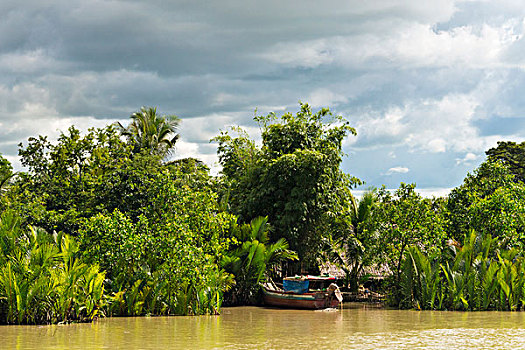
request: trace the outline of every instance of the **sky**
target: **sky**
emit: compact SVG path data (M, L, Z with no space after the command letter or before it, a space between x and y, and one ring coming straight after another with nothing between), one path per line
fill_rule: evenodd
M131 114L142 106L156 106L161 114L175 114L182 119L175 158L196 157L203 160L216 174L219 170L215 145L208 140L232 125L242 126L256 139L259 131L253 119L256 108L258 114L296 112L300 101L308 103L315 109L326 107L348 119L358 134L345 139L343 170L364 180L367 186L399 187L400 182L415 183L422 193L440 195L455 187L485 159L485 151L501 140L521 142L525 140L525 8L520 0L481 1L343 0L270 0L172 1L150 0L79 1L1 0L0 5L0 152L19 170L18 145L32 136L47 135L53 140L72 124L85 131L89 127L101 127L116 121L127 122Z

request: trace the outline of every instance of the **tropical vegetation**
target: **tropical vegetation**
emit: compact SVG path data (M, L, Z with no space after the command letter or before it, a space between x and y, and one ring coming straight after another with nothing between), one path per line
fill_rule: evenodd
M258 116L254 118L261 130L262 146L258 147L243 130L238 128L228 131L224 131L214 139L218 144L219 161L222 166L221 187L221 195L227 197L231 212L236 215L244 222L248 222L258 216L267 216L273 227L270 237L273 242L285 237L292 250L296 251L300 259L299 264L290 264L286 272L294 273L317 264L324 240L334 234L333 229L339 213L348 211L352 196L350 190L355 185L362 182L358 179L342 172L340 168L343 156L342 141L347 135L355 135L356 132L343 117L332 114L327 107L314 113L308 104L301 104L297 114L287 113L279 117L272 113L266 116Z
M333 114L327 107L316 111L302 102L297 112L254 117L260 131L260 144L238 126L221 132L214 138L222 171L214 177L203 162L194 158L173 159L180 119L172 115L159 115L156 108L144 107L131 115L128 126L115 123L82 132L73 125L52 142L44 135L32 137L18 148L23 171L15 172L9 161L0 155L0 323L13 324L88 322L102 316L185 315L219 314L222 306L260 303L260 284L298 273L317 273L322 264L342 269L342 284L354 293L373 271L381 271L385 278L382 288L390 305L403 308L450 310L520 310L525 308L525 224L524 143L502 142L487 152L487 159L445 198L423 198L413 184L401 183L398 189L370 188L358 199L351 192L362 180L341 171L344 139L357 133L344 117Z
M74 238L63 234L50 234L43 229L32 227L23 228L19 217L13 212L9 210L3 212L0 218L0 320L5 323L51 323L75 321L90 321L103 314L107 299L104 293L104 283L105 273L101 272L98 265L85 263L79 258L78 244Z
M129 142L133 147L133 151L137 153L145 151L150 154L165 156L170 153L179 137L176 131L180 123L180 118L174 115L167 115L161 116L157 114L156 108L152 107L142 107L140 111L136 112L131 115L131 122L127 127L123 127L119 122L118 125L121 131L122 135L126 136Z
M522 251L515 248L509 249L501 249L497 238L493 238L489 235L483 235L472 231L462 247L458 249L452 246L440 256L436 254L425 254L416 246L410 246L402 271L400 306L434 310L504 310L513 311L525 308L525 258Z

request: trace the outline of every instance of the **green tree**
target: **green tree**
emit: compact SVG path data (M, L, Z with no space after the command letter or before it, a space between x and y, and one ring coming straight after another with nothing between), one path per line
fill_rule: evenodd
M449 223L448 232L449 236L461 242L469 235L471 230L484 234L489 234L500 239L500 243L505 244L509 247L524 243L525 232L523 228L525 220L525 209L523 201L525 197L525 185L520 181L516 181L516 177L505 164L499 161L486 160L473 174L468 174L462 185L452 190L447 201L449 216Z
M308 104L301 104L300 111L295 114L287 113L279 117L272 113L266 116L254 117L261 129L262 147L257 147L254 142L242 131L234 138L227 132L223 132L213 140L219 142L218 153L221 165L225 189L223 195L228 196L231 211L240 217L242 221L247 222L258 216L267 216L274 229L270 238L274 242L283 237L289 242L291 250L296 251L303 262L315 262L322 244L322 238L331 234L330 229L337 216L347 208L350 198L350 188L360 181L343 173L340 168L342 157L342 141L349 134L355 135L355 131L344 118L332 115L328 108L324 108L314 114Z
M114 125L98 129L93 128L83 135L76 127L70 127L66 133L62 133L56 143L49 142L45 136L30 139L26 146L20 145L20 153L22 164L28 168L28 172L18 176L13 191L18 199L17 210L24 214L29 223L43 227L50 231L56 230L75 234L81 221L99 213L110 213L117 209L135 219L145 212L155 194L152 186L156 175L164 171L169 171L179 176L188 178L187 182L197 186L207 186L211 181L206 167L198 166L199 182L193 173L184 174L181 170L182 166L174 164L163 164L161 155L149 154L146 149L139 153L134 153L131 145L121 139L120 133Z
M66 235L52 235L44 230L33 227L23 228L20 219L13 211L7 210L0 215L0 322L24 324L69 322L74 321L90 321L103 314L102 309L105 303L103 282L104 275L96 264L88 265L79 260L78 247L74 239Z
M26 146L19 144L19 154L23 165L28 168L27 173L20 174L13 189L19 201L17 210L25 216L30 223L44 228L50 231L54 230L75 233L80 219L92 216L114 202L107 194L119 197L127 193L101 193L101 189L112 185L112 179L110 175L128 167L131 162L131 149L121 138L114 126L98 129L91 128L84 136L77 128L71 126L66 133L61 133L56 143L49 142L46 136L30 137Z
M7 204L7 199L5 195L8 190L9 186L13 179L14 174L13 169L9 161L0 154L0 211L3 211Z
M0 154L0 189L3 189L4 187L11 178L13 175L13 170L12 166L8 160L6 159Z
M520 143L499 141L497 144L497 147L489 149L486 153L488 161L500 161L504 164L507 165L511 173L515 175L517 180L524 182L525 180L525 142Z
M169 170L169 172L178 176L180 181L184 182L187 185L194 188L211 187L216 192L218 185L216 179L209 174L209 168L202 161L191 157L171 161L164 164L164 168Z
M449 246L442 250L429 253L416 246L409 247L407 256L403 264L402 277L399 290L400 297L398 307L415 307L419 309L476 310L518 310L524 306L525 298L525 259L520 249L501 249L497 238L492 238L490 234L483 235L472 231L466 238L462 247Z
M109 214L99 214L90 218L81 226L80 239L84 259L89 262L98 262L107 272L107 289L113 292L114 301L111 307L111 313L119 315L168 314L194 314L215 313L219 311L222 300L222 293L229 287L230 275L220 269L219 264L230 243L227 237L237 218L220 210L216 197L210 187L195 188L186 183L187 179L166 170L153 176L150 184L149 203L138 218L132 218L117 210Z
M431 251L442 246L445 234L441 203L420 196L415 190L415 185L401 183L400 187L392 194L383 187L378 191L379 203L374 213L374 218L386 262L393 275L392 297L397 300L402 264L405 258L408 247L415 245L426 251Z
M169 154L179 137L176 131L180 123L180 118L174 115L167 115L161 116L157 114L156 108L150 107L142 107L140 111L136 112L131 115L131 123L125 128L119 123L123 135L127 137L129 141L132 145L135 153L139 153L145 149L150 154L159 155L163 157Z
M498 238L502 248L523 247L525 242L525 186L521 184L511 184L508 186L496 189L492 195L475 201L468 209L468 214L470 217L470 224L471 228L483 234L490 234L491 237Z

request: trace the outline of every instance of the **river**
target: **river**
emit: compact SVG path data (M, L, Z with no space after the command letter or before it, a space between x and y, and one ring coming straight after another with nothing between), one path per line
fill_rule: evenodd
M525 312L455 312L413 311L380 309L360 304L340 310L320 311L286 310L252 307L224 308L221 316L108 318L99 320L91 324L81 324L42 326L0 326L0 349L211 349L433 349L516 349L525 347Z

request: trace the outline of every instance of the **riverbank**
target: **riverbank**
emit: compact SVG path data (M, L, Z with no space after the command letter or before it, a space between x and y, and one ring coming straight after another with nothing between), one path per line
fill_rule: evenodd
M366 290L368 291L356 293L346 292L342 292L344 302L368 303L384 303L386 298L385 295L375 292Z

